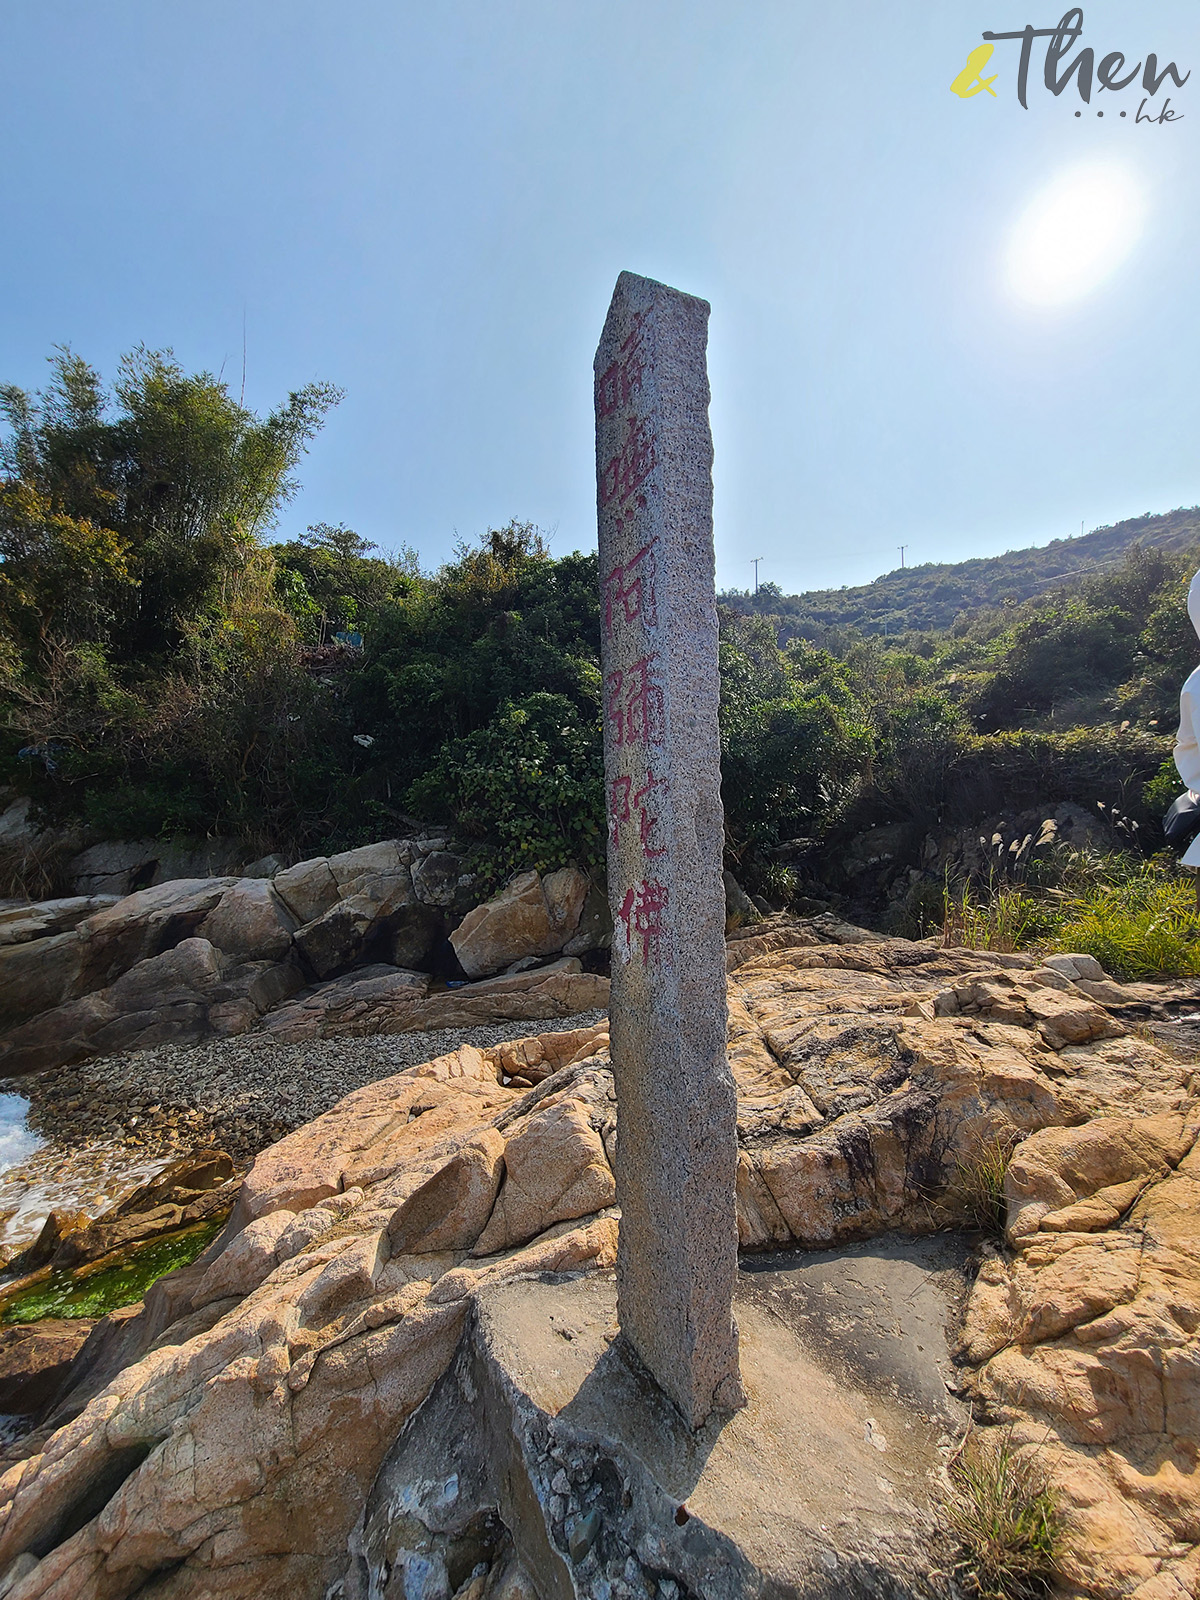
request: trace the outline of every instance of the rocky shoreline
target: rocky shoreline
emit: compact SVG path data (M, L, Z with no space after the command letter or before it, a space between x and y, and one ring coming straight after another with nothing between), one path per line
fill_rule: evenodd
M192 1198L193 1169L171 1204L199 1212L236 1199L226 1231L197 1258L95 1324L31 1431L7 1448L0 1485L0 1565L14 1575L13 1600L115 1600L134 1591L224 1599L381 1593L394 1569L436 1570L444 1594L524 1595L530 1563L567 1562L579 1596L715 1594L711 1561L734 1555L739 1598L788 1575L796 1551L814 1556L812 1596L937 1593L940 1508L964 1397L976 1422L975 1448L1006 1440L1049 1477L1065 1518L1056 1571L1073 1600L1183 1600L1197 1588L1194 1418L1200 1361L1196 1218L1200 1213L1200 1115L1193 1053L1162 1050L1146 1021L1196 996L1095 977L1087 958L995 954L878 937L840 924L767 923L729 944L729 1059L738 1090L742 1367L752 1398L681 1495L671 1457L645 1476L617 1439L634 1373L610 1352L616 1114L605 1027L575 1028L479 1049L462 1030L283 1045L259 1034L188 1050L166 1047L73 1069L63 1134L119 1111L151 1096L165 1113L202 1115L234 1074L248 1127L349 1095L257 1156L248 1174ZM957 1225L964 1266L979 1266L966 1305L931 1303L915 1324L911 1303L931 1272L911 1241ZM984 1245L964 1177L992 1147L1015 1151L1004 1185L1008 1231ZM105 1508L64 1539L59 1530L118 1461L126 1474ZM787 1482L787 1536L760 1538L762 1493L776 1494ZM857 1353L843 1339L886 1291L892 1307ZM454 1514L420 1496L456 1475ZM62 1323L45 1330L44 1362L62 1364ZM516 1505L506 1489L516 1459L529 1490ZM36 1335L12 1331L14 1363ZM244 1472L246 1436L255 1438L253 1479ZM670 1455L666 1422L652 1442ZM476 1426L482 1393L491 1431ZM769 1416L770 1448L754 1428Z
M75 1144L94 1139L119 1139L133 1150L161 1147L165 1153L181 1145L213 1144L246 1163L267 1146L325 1112L355 1090L467 1045L482 1049L531 1034L537 1023L510 1021L493 1025L289 1043L256 1033L194 1045L172 1045L93 1059L48 1073L2 1082L1 1087L30 1097L29 1126L55 1144ZM570 1027L588 1027L604 1018L602 1009L569 1018Z
M529 1022L511 1022L362 1038L286 1043L265 1035L248 1035L191 1045L171 1045L105 1057L2 1083L0 1090L19 1093L29 1098L28 1126L47 1143L0 1176L0 1212L9 1212L21 1190L46 1195L39 1212L62 1207L74 1192L82 1212L102 1211L104 1192L116 1199L163 1163L206 1146L227 1152L242 1172L263 1149L327 1111L353 1091L465 1046L483 1049L530 1034ZM37 1230L22 1216L10 1247L23 1248ZM577 1027L590 1027L605 1017L595 1009L570 1020Z

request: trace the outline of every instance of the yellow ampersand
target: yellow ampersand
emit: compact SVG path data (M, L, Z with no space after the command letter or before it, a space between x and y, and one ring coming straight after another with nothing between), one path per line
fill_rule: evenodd
M970 98L986 89L989 94L996 98L996 92L991 86L999 74L995 74L984 80L981 75L994 51L994 43L983 43L969 54L965 68L958 75L951 84L951 92L962 98Z

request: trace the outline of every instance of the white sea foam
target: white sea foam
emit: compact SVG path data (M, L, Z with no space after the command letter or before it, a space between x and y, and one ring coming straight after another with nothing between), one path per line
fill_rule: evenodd
M5 1172L24 1161L45 1142L41 1137L28 1128L26 1118L30 1102L18 1093L0 1093L0 1174Z

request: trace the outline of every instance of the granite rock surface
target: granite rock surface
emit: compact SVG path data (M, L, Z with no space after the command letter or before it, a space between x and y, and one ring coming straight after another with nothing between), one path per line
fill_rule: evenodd
M103 1319L85 1342L54 1415L17 1447L0 1482L0 1572L13 1575L7 1600L222 1600L346 1595L383 1467L407 1423L455 1361L492 1295L520 1296L522 1280L608 1274L618 1235L611 1174L618 1133L605 1025L478 1049L469 1046L365 1087L257 1157L224 1233L195 1264L156 1283L142 1305ZM731 944L729 1064L739 1091L738 1232L743 1251L801 1246L835 1251L885 1232L933 1233L955 1219L954 1175L990 1139L1018 1140L1009 1178L1011 1247L984 1260L962 1336L966 1380L984 1414L1009 1419L1031 1446L1046 1438L1056 1485L1074 1509L1066 1571L1072 1594L1097 1600L1156 1600L1194 1592L1200 1517L1195 1468L1200 1187L1194 1173L1193 1066L1134 1029L1132 998L1120 1019L1063 972L1013 957L890 940L838 938L778 923ZM474 1529L494 1555L457 1573L459 1592L538 1596L632 1592L650 1570L659 1595L696 1593L673 1530L621 1577L591 1559L619 1543L600 1503L549 1519L547 1537L573 1588L547 1590L504 1543L504 1528ZM886 1594L918 1593L910 1545ZM742 1594L758 1594L765 1578L751 1547ZM810 1594L834 1594L814 1549ZM415 1532L395 1509L394 1552ZM1068 1031L1048 995L1084 1020Z

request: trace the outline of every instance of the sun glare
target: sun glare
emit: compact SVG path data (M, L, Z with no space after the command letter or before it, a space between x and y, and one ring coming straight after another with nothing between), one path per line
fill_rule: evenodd
M1146 207L1142 187L1135 172L1123 165L1109 162L1073 166L1049 182L1030 202L1013 229L1007 256L1007 280L1012 293L1019 299L1033 306L1052 307L1064 305L1096 289L1124 262L1139 239Z

